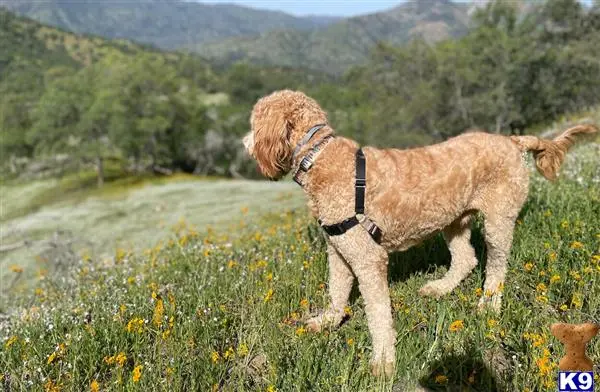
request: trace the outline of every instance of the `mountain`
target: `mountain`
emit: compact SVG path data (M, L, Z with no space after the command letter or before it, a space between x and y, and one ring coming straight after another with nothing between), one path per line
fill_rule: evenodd
M272 31L249 37L234 38L212 43L194 45L189 48L198 52L203 56L226 64L242 59L261 64L282 65L315 69L333 73L340 73L352 65L365 63L372 49L378 42L383 41L394 44L401 44L412 38L420 37L429 42L434 42L467 33L470 18L468 14L470 5L463 3L454 3L448 0L426 0L404 3L387 11L345 19L322 29L307 31L300 31L289 29L282 31Z
M191 46L232 37L259 34L269 31L287 29L310 31L319 29L337 20L336 18L312 16L304 17L296 17L282 12L261 10L230 4L207 4L189 1L167 0L134 0L122 1L100 0L2 0L2 5L8 9L48 25L56 26L73 32L93 34L108 38L123 38L154 45L165 50Z

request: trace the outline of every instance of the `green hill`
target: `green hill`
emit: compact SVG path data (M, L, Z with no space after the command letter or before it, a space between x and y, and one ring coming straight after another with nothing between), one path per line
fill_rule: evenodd
M107 38L124 38L151 44L167 50L236 36L257 34L273 30L290 28L300 30L311 30L319 28L332 22L335 18L297 17L280 12L261 10L229 4L205 4L191 1L161 0L102 1L94 0L51 0L42 2L33 0L4 0L2 4L11 10L46 24L63 28L73 32L94 34Z
M259 64L283 65L316 69L332 73L339 73L353 65L366 63L373 48L382 41L396 45L402 44L413 38L421 38L428 42L436 42L448 38L461 36L467 32L469 23L468 6L461 3L454 3L448 0L434 0L436 1L408 2L387 11L346 19L320 30L312 31L298 31L292 29L268 32L257 36L230 39L213 43L194 45L190 47L205 57L221 62L228 63L245 58Z

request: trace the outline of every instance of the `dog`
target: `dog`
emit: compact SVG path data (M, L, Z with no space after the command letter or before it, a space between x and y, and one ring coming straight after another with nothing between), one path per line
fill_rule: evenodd
M487 252L484 291L478 306L499 310L515 222L528 194L529 174L523 158L525 152L530 151L534 153L538 171L549 180L555 179L568 148L573 144L575 135L598 132L594 125L579 125L569 129L553 140L540 139L534 136L506 136L473 130L434 145L409 149L380 149L365 146L366 186L364 193L364 217L381 231L380 241L376 241L366 225L356 224L344 232L326 236L329 271L330 306L317 316L307 321L308 328L317 332L326 327L334 328L341 324L355 276L363 299L373 348L370 368L375 375L394 373L396 333L394 329L387 278L388 252L406 250L438 232L442 233L451 253L451 266L441 279L429 282L419 290L421 295L439 297L452 291L479 263L470 241L470 224L476 212L483 214ZM307 197L311 213L325 227L343 222L355 214L357 151L360 147L354 140L334 135L334 131L327 121L327 114L315 100L298 91L283 90L274 92L258 100L250 116L251 131L243 138L245 149L255 159L262 174L272 180L280 179L292 170L303 175L302 187ZM310 156L310 162L302 161Z

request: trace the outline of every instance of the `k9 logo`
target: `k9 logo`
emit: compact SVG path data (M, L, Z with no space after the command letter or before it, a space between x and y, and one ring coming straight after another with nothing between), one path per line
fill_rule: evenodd
M594 392L594 381L593 372L566 372L559 372L558 387L558 392Z

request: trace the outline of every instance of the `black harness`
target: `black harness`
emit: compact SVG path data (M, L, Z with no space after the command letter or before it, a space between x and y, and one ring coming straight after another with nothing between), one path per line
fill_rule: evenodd
M323 225L320 219L318 223L329 236L334 236L341 235L359 224L363 226L376 243L380 243L382 235L381 231L377 225L364 215L365 211L366 169L366 160L363 151L359 148L356 153L355 192L355 215L339 223L331 225ZM295 182L302 186L301 175L309 170L312 166L317 153L333 138L333 135L328 135L315 144L307 153L299 164L294 177ZM298 153L301 147L308 142L313 135L326 124L320 124L308 130L309 131L294 150L294 156Z

